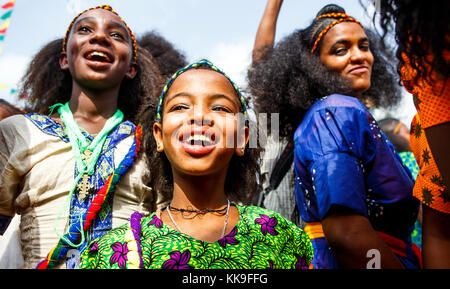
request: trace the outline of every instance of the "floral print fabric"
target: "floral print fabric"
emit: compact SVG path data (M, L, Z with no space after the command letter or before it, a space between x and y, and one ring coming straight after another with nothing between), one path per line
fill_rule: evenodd
M310 265L313 256L312 245L306 233L276 212L253 206L245 206L235 205L239 212L239 221L229 234L217 241L212 243L201 241L173 229L162 222L155 213L146 218L142 218L141 223L140 245L142 249L143 268L152 269L291 269L307 269ZM92 242L82 255L79 267L96 269L103 268L127 268L129 264L127 256L128 248L124 235L132 228L127 224L112 230L103 237Z

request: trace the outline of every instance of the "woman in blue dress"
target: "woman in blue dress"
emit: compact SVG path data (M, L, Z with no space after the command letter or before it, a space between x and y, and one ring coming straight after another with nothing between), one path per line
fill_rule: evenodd
M388 63L388 57L376 44L374 35L355 19L347 15L344 9L336 5L328 5L321 9L309 27L296 31L284 39L272 49L265 48L263 60L253 63L249 73L249 83L259 112L280 113L280 136L294 141L295 196L299 212L306 225L305 229L312 241L314 251L313 268L420 268L420 252L411 243L410 235L417 217L418 203L412 196L413 181L410 172L404 165L368 110L379 106L388 107L397 103L401 97L394 70Z

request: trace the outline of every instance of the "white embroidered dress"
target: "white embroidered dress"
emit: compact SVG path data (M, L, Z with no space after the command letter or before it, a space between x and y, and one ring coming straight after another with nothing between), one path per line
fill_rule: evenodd
M68 194L73 185L75 160L70 144L58 137L45 133L29 119L19 114L0 121L0 217L13 217L16 213L21 215L20 230L20 238L24 263L24 268L35 268L37 264L45 258L48 253L57 243L59 238L54 229L57 216L68 200ZM145 180L148 176L148 168L144 160L140 159L134 163L132 167L123 176L114 193L112 213L112 228L117 227L127 222L130 215L135 211L143 212L147 215L155 209L155 199L149 187L145 186ZM114 164L116 168L128 151L133 142L134 135L132 134L118 143L114 152ZM68 210L66 210L56 224L56 229L60 236L64 234L68 223ZM58 268L65 268L64 261Z

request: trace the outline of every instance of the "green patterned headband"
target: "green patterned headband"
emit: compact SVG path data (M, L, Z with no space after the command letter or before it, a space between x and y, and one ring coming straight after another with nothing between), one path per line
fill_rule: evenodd
M161 117L161 112L164 99L165 95L176 78L183 73L191 69L196 69L205 67L213 70L225 76L230 82L237 93L239 99L243 108L243 112L245 119L246 124L248 120L247 112L247 108L245 100L240 91L238 87L223 71L218 68L212 63L205 59L203 59L195 63L190 64L183 68L179 70L169 79L164 88L161 95L157 111L156 122L161 122L162 118Z

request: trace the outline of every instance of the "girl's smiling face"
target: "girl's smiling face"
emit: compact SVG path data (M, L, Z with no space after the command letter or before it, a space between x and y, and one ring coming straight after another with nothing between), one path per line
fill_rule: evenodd
M164 151L172 166L171 170L190 175L206 175L221 172L226 173L230 160L234 154L243 155L242 150L248 142L248 128L241 123L239 115L241 104L233 87L225 76L212 70L204 69L191 69L178 76L172 84L165 97L162 112L162 122L154 124L153 130L159 153Z
M322 41L319 56L322 63L330 69L339 73L346 79L352 82L352 96L358 97L365 91L370 88L372 67L374 59L369 46L369 40L363 29L359 24L351 22L344 22L336 25L327 32Z
M78 18L71 29L68 39L66 52L61 53L60 60L60 65L63 70L69 70L73 78L77 83L93 88L102 89L116 86L120 84L124 77L132 78L136 75L137 69L136 64L132 62L132 46L130 36L126 27L120 17L109 11L102 9L95 9L85 13Z

